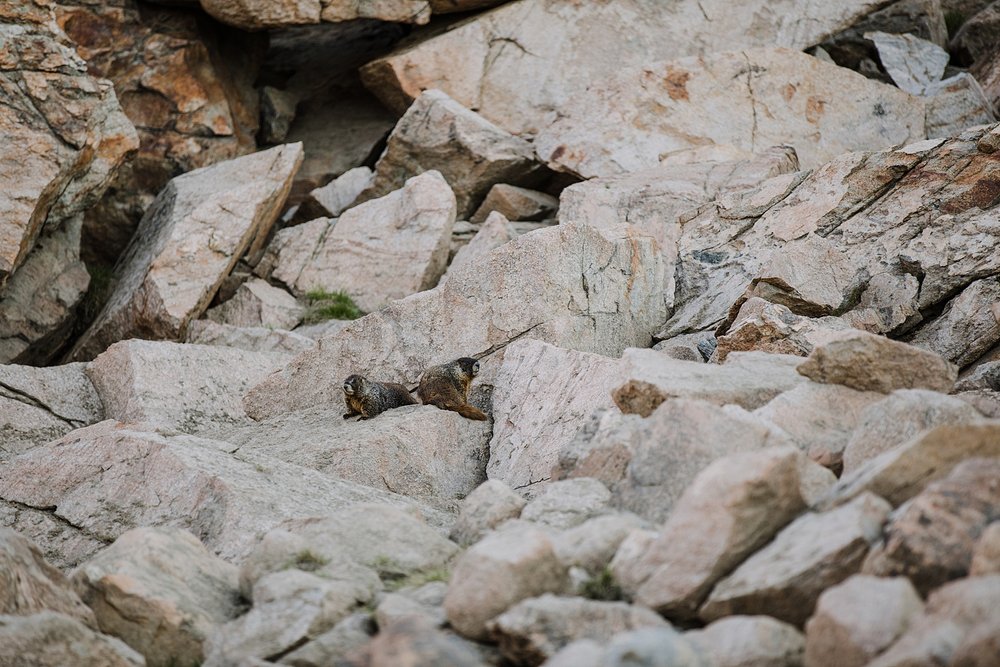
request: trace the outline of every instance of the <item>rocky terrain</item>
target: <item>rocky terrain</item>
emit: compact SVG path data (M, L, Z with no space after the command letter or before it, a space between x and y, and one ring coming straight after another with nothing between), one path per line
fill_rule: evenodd
M846 0L839 2L660 0L16 0L0 3L0 405L0 667L422 667L998 667L1000 658L1000 0ZM426 404L345 421L344 379L355 373L415 390L425 369L463 356L480 361L468 400L490 417L481 422Z

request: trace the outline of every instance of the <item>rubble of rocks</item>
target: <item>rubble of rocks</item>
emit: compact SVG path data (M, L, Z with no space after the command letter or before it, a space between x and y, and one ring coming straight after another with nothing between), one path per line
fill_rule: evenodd
M983 667L1000 664L1000 1L982 0L854 0L826 3L699 0L569 3L558 0L111 0L20 0L0 10L0 211L0 667L83 665L245 667L627 667ZM486 420L464 418L452 398L347 417L344 380L355 373L415 395L427 368L469 356L477 371L454 381Z

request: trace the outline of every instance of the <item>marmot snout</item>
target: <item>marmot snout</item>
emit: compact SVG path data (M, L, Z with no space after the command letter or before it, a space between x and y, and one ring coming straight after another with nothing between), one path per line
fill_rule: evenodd
M488 420L487 415L467 402L468 394L472 381L479 371L479 360L467 357L463 357L448 363L429 368L422 375L417 392L424 404L433 405L441 409L454 411L467 418L477 420Z
M374 381L357 374L353 374L344 381L343 388L347 413L343 415L344 419L360 414L362 419L369 419L390 409L419 403L410 394L406 387L397 383L386 383Z

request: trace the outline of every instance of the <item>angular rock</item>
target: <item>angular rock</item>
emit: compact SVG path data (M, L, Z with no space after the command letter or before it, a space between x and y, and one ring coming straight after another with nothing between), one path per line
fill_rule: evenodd
M611 492L598 480L585 478L552 482L545 486L544 490L523 508L520 518L540 525L557 529L567 529L579 525L588 519L606 512L611 498Z
M147 665L194 664L204 659L202 644L216 627L240 614L237 568L210 554L194 536L184 530L169 528L137 528L122 535L113 544L76 569L73 574L74 586L86 603L93 609L102 632L118 637L147 658Z
M36 544L48 562L61 569L67 571L112 541L93 534L66 523L52 510L37 509L18 503L0 499L0 526L13 529Z
M1000 392L984 389L971 391L960 392L954 395L972 406L977 410L985 417L992 419L1000 418Z
M765 614L801 627L810 616L818 597L825 589L838 583L857 572L871 544L877 539L891 507L884 499L866 493L843 506L825 513L803 515L791 523L767 546L742 563L734 572L717 584L700 610L700 617L709 621L733 614Z
M664 13L660 4L649 0L602 5L582 4L569 6L552 0L532 0L506 5L417 44L371 62L362 69L362 80L385 104L400 114L424 89L441 89L467 108L481 111L489 120L518 135L531 136L553 121L553 110L561 109L573 96L584 96L595 81L603 81L627 67L661 60L754 46L776 45L799 49L816 44L881 5L861 0L806 10L787 0L778 5L757 1L741 5L737 11L727 2L683 0ZM547 74L558 70L558 78Z
M375 667L419 667L423 665L447 665L457 667L485 667L475 646L453 635L446 634L436 629L424 619L410 617L401 620L380 631L368 648L365 664Z
M344 211L348 209L362 192L372 184L374 173L367 167L356 167L345 172L326 185L312 190L300 206L295 218L310 220L321 217L327 217L336 218Z
M863 36L874 43L882 65L897 86L912 95L923 95L932 85L941 80L949 60L949 53L940 46L934 43L910 34L890 34L883 32L868 32Z
M809 382L802 384L778 396L764 406L754 411L755 416L779 428L791 438L797 446L813 460L828 468L837 472L843 469L843 454L868 407L884 399L884 395L874 392L861 392L839 385L826 385Z
M29 616L0 616L0 644L4 645L5 655L1 664L12 667L23 663L26 658L34 667L62 667L73 664L91 664L109 667L144 667L146 663L141 655L116 638L106 636L90 629L74 618L51 611L45 611Z
M983 420L975 423L937 426L882 454L842 477L823 502L824 506L840 502L866 491L874 492L897 507L916 495L928 484L949 474L953 468L964 460L976 457L990 458L1000 456L1000 420Z
M923 326L909 343L936 353L963 369L979 358L1000 341L1000 279L992 278L975 281L949 302L941 316Z
M20 534L7 528L0 528L0 614L15 616L30 616L47 610L71 617L92 629L97 629L97 623L93 611L85 605L74 591L70 582L61 572L46 561L37 546Z
M378 606L375 611L375 621L379 628L387 628L407 617L416 616L429 621L435 627L442 627L445 623L445 617L442 605L447 591L447 583L440 581L435 581L415 588L411 587L402 588L397 592L380 596Z
M979 390L1000 391L1000 360L996 361L989 361L976 366L956 383L954 388L956 392L974 391Z
M450 535L451 539L463 546L475 543L504 521L518 518L526 503L524 499L499 480L491 479L482 483L463 500L460 506L460 511L451 529Z
M288 250L281 248L274 276L297 294L317 290L346 292L365 313L377 310L391 301L434 287L446 268L449 241L455 218L455 202L453 194L439 173L431 171L411 178L400 189L381 198L352 208L330 225L323 219L288 230L295 235L303 232L304 238L294 240ZM284 258L293 248L297 250L302 260ZM314 226L322 231L315 235Z
M472 491L484 480L490 434L488 423L465 419L456 413L431 406L407 406L385 412L374 419L362 421L344 421L343 406L338 410L315 408L273 418L247 427L222 429L211 432L211 437L232 444L236 450L249 455L259 454L323 472L334 477L421 499L432 504L448 507Z
M805 663L811 667L863 667L897 640L922 613L923 602L906 577L882 578L858 574L823 592L818 599L815 612L806 624Z
M766 616L733 616L713 622L703 629L685 633L684 637L707 656L716 667L791 667L802 664L802 658L805 647L805 638L795 627Z
M777 253L801 275L815 273L813 256L799 250L809 246L792 242L819 235L858 265L853 280L843 286L842 312L834 312L854 327L895 335L914 330L925 313L944 307L948 299L975 280L998 274L1000 262L983 247L982 240L995 236L990 221L999 196L986 183L1000 177L1000 164L976 148L990 128L974 128L950 140L930 140L881 153L848 153L796 180L784 175L770 180L749 192L725 196L695 212L684 224L678 244L674 313L657 338L713 329L730 318L732 309ZM912 273L916 267L922 280Z
M292 329L300 323L305 310L291 294L260 279L251 279L241 285L232 298L205 312L206 318L214 322L240 327L262 327L288 330Z
M967 128L996 122L997 116L988 95L972 75L962 72L943 81L937 82L928 87L927 92L929 96L926 103L926 133L929 138L950 137L960 133Z
M575 442L560 454L560 475L570 477L594 477L602 481L612 490L611 504L655 522L665 521L688 486L705 467L721 457L791 443L784 433L736 406L720 407L704 401L683 399L665 401L647 419L630 415L608 424L600 424L594 434L582 432Z
M0 29L5 45L0 89L5 102L0 115L0 131L6 139L4 156L0 162L0 220L0 287L24 263L43 229L60 230L68 220L96 204L125 158L139 146L135 128L122 111L111 82L89 76L86 63L73 51L73 44L56 22L54 6L35 0L0 12ZM79 251L79 228L77 224L75 251Z
M987 665L992 658L986 650L979 654L984 660L959 661L963 652L974 648L975 642L983 640L978 631L986 630L988 636L996 637L995 611L1000 601L1000 576L991 575L982 577L965 578L946 585L935 591L929 596L922 616L911 623L906 633L886 651L869 663L867 667L899 667L926 664ZM988 643L980 648L988 649Z
M248 2L237 2L233 0L200 0L202 8L217 20L244 30L255 30L313 24L324 22L334 23L359 19L373 19L409 23L423 24L429 22L431 11L428 0L403 0L399 2L387 2L383 0L252 0Z
M34 241L34 246L15 274L7 279L5 287L0 288L0 307L5 315L0 321L0 361L37 365L51 363L67 342L73 331L74 317L91 280L85 266L80 259L80 236L82 219L79 215L66 220L61 227L45 232Z
M898 389L928 389L941 392L950 391L957 377L957 369L938 355L883 337L860 331L851 331L841 333L815 348L808 358L796 369L803 375L817 382L842 385L861 391L889 393Z
M304 645L281 658L280 663L300 667L321 667L343 661L368 644L374 631L370 616L364 612L351 615L337 623L334 627Z
M448 272L453 271L464 265L474 265L483 261L492 250L508 242L519 235L517 231L504 215L493 211L480 227L473 238L465 245L458 249L448 267ZM441 278L442 282L447 278L447 274Z
M290 126L294 119L297 101L294 94L271 86L265 86L260 90L261 106L261 139L264 144L276 144L284 142L287 137Z
M26 452L0 468L0 499L28 509L46 508L63 525L73 526L70 536L56 538L74 549L62 557L75 564L91 555L96 549L134 527L169 525L184 528L201 537L207 547L224 559L238 562L253 549L258 536L289 517L321 515L356 502L380 502L417 509L440 525L442 516L410 500L265 457L249 457L226 453L233 448L225 443L184 435L166 435L134 429L110 420L69 433L61 439ZM31 535L47 554L50 546L58 553L59 543L52 545L44 534ZM80 544L68 538L81 536L98 539ZM17 520L11 527L20 529Z
M526 524L490 534L467 550L459 559L452 573L444 606L449 623L460 635L479 641L489 637L488 622L522 600L550 592L559 593L567 586L566 568L560 564L550 539L540 530Z
M843 468L845 473L853 473L869 461L909 441L934 427L946 425L959 425L978 421L983 418L974 407L955 397L924 390L898 390L878 402L871 405L862 412L857 426L843 450Z
M888 147L925 138L923 101L896 89L790 49L764 47L661 61L651 58L636 67L623 68L587 95L576 96L559 107L559 118L539 131L535 144L537 153L551 168L588 178L610 175L655 166L663 154L709 143L726 143L748 151L783 143L793 146L803 167L813 168L847 151ZM740 82L723 93L714 82L720 80ZM718 110L707 123L704 113L706 107ZM859 108L869 121L857 123Z
M241 396L253 385L281 366L289 358L284 354L252 352L225 347L182 344L160 341L129 340L115 343L87 366L86 372L102 401L107 417L130 423L145 422L190 433L213 426L249 423L241 404Z
M670 618L691 620L713 585L764 544L808 506L811 499L807 486L813 464L794 448L783 447L725 457L710 465L698 475L680 498L656 539L633 555L623 551L617 555L611 567L625 590L634 594L638 602L656 609Z
M1000 459L969 459L955 467L946 477L927 486L923 491L895 513L883 532L883 540L872 549L862 567L862 572L878 576L906 576L923 596L949 581L968 575L976 541L990 522L1000 520L1000 486L996 483L1000 472Z
M316 340L305 335L301 330L293 332L259 327L237 327L226 324L221 324L208 320L194 320L189 326L185 342L190 344L229 347L254 352L285 354L293 356L312 349L316 346Z
M196 170L173 179L146 212L134 238L116 268L116 283L107 303L90 328L80 338L69 355L73 359L91 359L114 342L131 337L178 339L185 334L189 322L205 311L221 282L245 252L256 253L262 246L288 194L292 178L302 159L302 145L290 144Z
M373 376L414 385L426 367L463 356L480 358L484 376L489 372L491 356L516 338L526 336L572 349L612 355L631 345L649 345L652 332L664 317L662 262L652 239L632 234L626 226L604 230L578 225L561 225L519 237L495 250L476 266L459 267L440 288L405 298L346 326L337 335L329 337L315 351L298 356L290 365L253 389L243 400L248 414L258 419L309 406L342 404L341 381L361 366Z
M559 200L548 194L503 183L499 183L491 187L483 201L469 219L471 223L477 224L485 221L491 213L498 212L508 219L518 221L534 221L541 220L554 214L559 206Z
M749 410L757 408L804 381L794 370L801 361L798 357L750 352L730 355L724 365L703 364L668 359L652 350L627 350L623 357L627 381L613 391L614 402L624 413L648 416L664 401L673 398L683 398L704 400L720 405L735 404Z
M970 576L975 576L989 574L1000 574L1000 521L995 521L984 528L974 547L971 564L969 570Z
M625 513L612 513L589 519L577 526L560 532L553 538L556 554L565 566L581 568L591 575L600 575L609 564L623 541L634 531L647 527L649 523L634 515Z
M374 569L387 578L396 578L442 568L458 551L458 547L414 514L386 504L358 503L308 518L296 518L283 522L267 533L243 565L240 576L242 590L249 597L262 577L301 561L299 569L310 569L327 579L351 578L340 571L347 564ZM364 576L354 576L359 582Z
M51 441L76 428L96 423L104 418L104 408L94 386L84 373L85 364L66 364L68 365L41 368L13 365L0 366L0 462L30 448Z
M376 165L373 183L360 194L357 201L362 202L385 195L401 187L404 181L425 171L436 170L442 175L455 193L458 217L468 220L493 186L500 183L530 184L541 178L531 145L526 141L503 130L455 101L439 90L427 90L420 95L399 121L389 138L386 149Z
M210 635L205 645L205 667L222 667L243 663L247 658L275 659L331 629L368 598L355 584L334 580L328 580L297 569L290 569L265 576L255 586L253 608L246 614L220 627Z
M489 623L490 635L499 644L502 655L508 660L517 664L539 665L574 640L586 638L598 641L608 641L617 634L646 627L669 627L665 621L650 610L620 602L603 602L574 597L559 597L547 594L540 597L525 600L512 607Z

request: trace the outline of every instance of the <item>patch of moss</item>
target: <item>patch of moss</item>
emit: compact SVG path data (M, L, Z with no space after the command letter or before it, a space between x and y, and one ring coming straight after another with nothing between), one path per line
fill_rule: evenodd
M341 291L331 292L320 289L308 291L305 297L308 306L303 319L304 324L313 324L333 319L352 320L361 318L364 314L347 294Z
M440 581L447 582L450 575L449 571L445 568L434 568L432 569L412 573L408 575L395 577L391 575L383 574L382 575L386 590L391 592L410 587L418 587L433 582Z
M580 593L583 597L594 600L605 601L617 601L624 600L624 593L620 586L616 581L609 568L606 567L599 573L584 583L580 588Z
M949 10L944 13L945 22L949 38L953 38L960 28L964 23L966 19L965 15L961 12L956 10Z
M329 560L307 549L296 554L291 561L287 564L286 569L295 568L304 571L309 572L317 570L326 565Z

